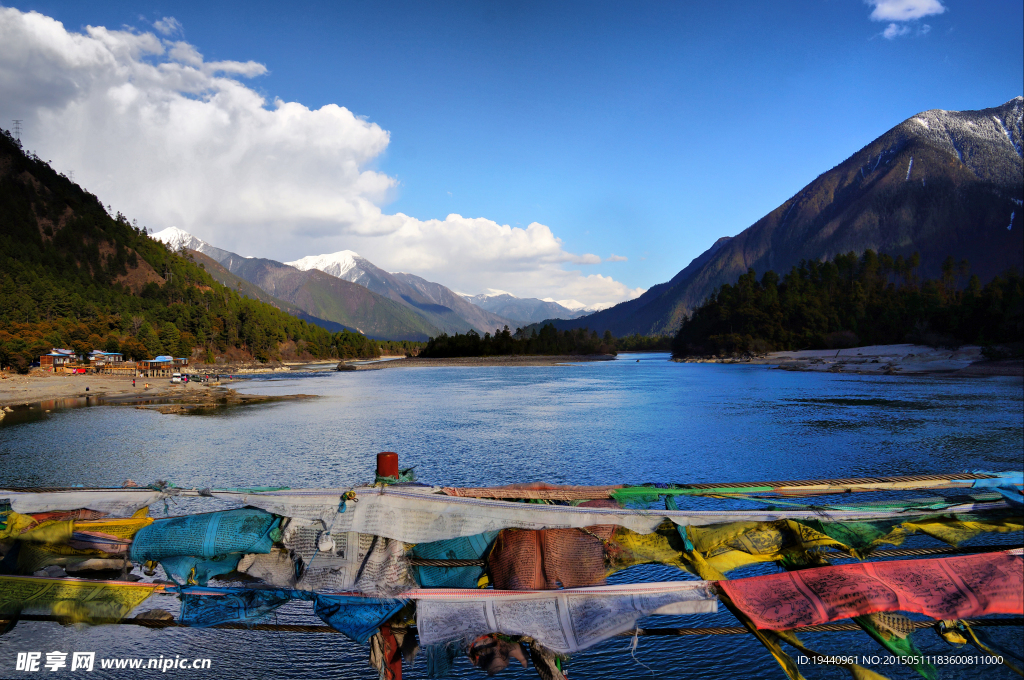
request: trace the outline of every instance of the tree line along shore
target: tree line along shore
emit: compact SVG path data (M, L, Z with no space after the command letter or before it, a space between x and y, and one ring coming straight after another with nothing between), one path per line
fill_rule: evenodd
M723 356L815 349L839 349L864 346L911 343L952 349L966 344L981 346L986 357L993 359L1020 357L1024 335L1024 288L1020 272L1012 268L983 285L977 276L970 275L970 263L948 257L943 264L941 278L922 280L916 275L918 256L896 259L867 250L860 257L853 253L838 255L828 262L803 262L782 277L770 270L759 278L751 269L733 285L725 284L684 319L671 345L674 358L714 355Z

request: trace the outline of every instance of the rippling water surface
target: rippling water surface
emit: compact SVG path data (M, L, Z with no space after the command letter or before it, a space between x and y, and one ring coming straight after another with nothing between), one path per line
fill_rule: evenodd
M16 419L0 427L0 484L5 486L118 485L127 477L143 483L165 478L181 486L344 486L372 479L376 451L392 450L426 482L449 485L492 485L535 480L573 484L668 482L749 482L831 477L1022 469L1024 389L1016 378L888 377L786 372L762 367L670 363L663 354L623 355L615 361L556 367L394 369L255 379L237 386L244 392L277 395L300 393L321 395L316 399L226 409L214 415L175 416L124 406L96 406ZM96 651L98 656L211 657L214 672L168 671L167 676L321 678L372 678L364 650L337 635L262 633L248 631L136 630L126 626L74 629L43 623L23 623L0 639L0 676L13 675L16 651ZM750 635L641 639L634 655L621 637L573 658L569 667L572 678L687 677L784 677L775 662ZM885 654L865 634L805 634L810 647L826 653ZM641 627L736 625L725 609L717 615L648 618ZM611 581L688 579L672 568L647 566L616 574ZM959 666L940 667L942 677L1013 677L1000 668ZM927 629L915 636L926 653L974 655L972 648L955 651ZM278 621L318 623L304 603L280 609ZM1015 645L1022 642L1019 628L997 631L996 638ZM807 666L807 677L846 677L833 669ZM916 677L903 667L877 666L887 677ZM174 599L161 595L142 606L175 609ZM484 676L461 659L456 677ZM502 677L536 677L533 670L508 669ZM405 677L424 677L422 660Z

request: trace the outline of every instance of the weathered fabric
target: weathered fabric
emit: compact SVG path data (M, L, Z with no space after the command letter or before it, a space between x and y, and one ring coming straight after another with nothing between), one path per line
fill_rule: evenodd
M655 533L640 534L618 526L605 546L605 557L608 575L639 564L656 563L675 567L685 571L688 567L683 557L684 543L678 535L675 526L670 522L664 522Z
M30 575L48 566L66 566L83 562L89 559L107 557L107 553L97 550L87 550L77 549L65 544L44 544L28 542L19 542L16 546L16 570L18 574Z
M71 548L90 550L99 550L108 554L126 554L130 547L131 539L122 539L113 535L99 532L89 531L82 532L76 531L71 534L68 544Z
M666 517L681 526L702 526L739 521L813 520L821 517L820 511L814 509L719 511L646 510L563 506L447 496L429 487L356 488L357 501L347 501L345 512L338 512L342 497L349 489L321 490L296 490L248 494L213 492L213 496L258 507L282 516L321 521L335 533L355 532L385 537L411 544L427 543L511 528L535 530L562 528L577 528L605 524L619 525L641 534L652 533ZM866 509L830 512L829 519L836 521L869 521L900 517L906 521L935 514L924 510L905 512ZM949 513L983 512L1008 508L1007 502L970 503L948 508Z
M379 630L380 626L398 613L407 602L402 600L335 594L318 594L307 591L288 589L184 587L180 590L183 595L181 617L183 622L199 627L210 626L232 621L241 622L250 621L266 615L291 599L313 601L315 614L333 628L360 644L365 644Z
M38 513L34 513L31 515L37 522L52 521L77 520L97 520L105 517L106 513L83 508L69 511L61 511ZM138 512L134 515L138 516Z
M198 514L157 521L138 532L133 542L131 554L133 561L142 562L176 556L212 557L230 553L269 552L274 541L270 534L278 525L280 519L260 510L250 509L240 509L220 512Z
M421 589L407 594L417 601L417 626L421 644L425 646L457 641L466 644L482 635L493 633L530 636L555 653L567 654L583 650L619 633L633 628L640 617L655 614L691 614L717 611L717 600L706 581L634 584L548 591L526 591Z
M529 644L530 657L533 662L536 671L541 680L567 680L561 669L559 658L552 651L547 649L532 639Z
M287 552L275 550L265 554L247 554L237 563L238 570L260 579L266 584L303 590L328 591L354 591L378 597L395 597L416 585L406 554L407 546L400 541L352 532L342 533L328 533L323 523L289 519L283 522L282 542Z
M772 655L786 674L792 680L805 680L795 660L782 649L782 642L787 643L803 653L806 657L817 657L822 655L806 647L793 631L784 630L776 631L759 629L744 612L734 604L727 594L723 592L718 596L720 600ZM871 670L855 664L837 663L836 665L845 669L856 680L886 680L884 676L875 673Z
M11 511L0 513L0 541L15 539L22 535L34 530L45 524L70 522L75 520L98 519L105 514L87 509L66 512L54 512L31 514L22 514Z
M411 549L411 555L416 558L427 559L463 560L482 559L499 532L487 532L477 535L416 545ZM422 587L457 588L475 588L484 571L483 567L446 567L416 566L415 570L417 583Z
M920 613L938 619L965 618L994 614L1024 614L1024 561L1019 554L1001 552L948 558L868 563L824 567L730 581L721 581L718 585L759 629L781 630L826 623L841 619L883 611L903 611Z
M226 588L211 589L197 588L184 588L181 592L181 606L179 621L187 625L197 627L207 627L229 622L250 622L266 616L299 594L292 591L268 589Z
M19 492L0 489L0 505L6 500L14 512L26 514L85 509L101 512L114 516L129 516L141 509L167 497L166 493L146 488L133 488L131 489L107 489L42 492Z
M324 595L320 594L315 596L315 613L326 623L359 644L366 644L369 639L378 632L380 626L401 610L406 602L395 599L381 599L336 595Z
M496 590L538 590L603 585L606 577L605 543L616 529L612 524L575 529L552 529L539 531L507 530L500 532L487 559L489 574Z
M384 624L369 640L370 652L368 661L370 666L377 670L379 680L394 680L401 677L402 662L403 660L402 647L407 637L413 637L404 629L392 630L391 626Z
M131 559L136 562L159 561L168 574L180 580L191 578L202 586L212 576L233 571L244 553L268 553L279 534L277 530L280 519L260 510L252 509L240 509L220 512L207 513L156 521L136 534L130 550Z
M73 520L48 520L32 526L14 537L19 545L16 554L17 573L29 575L50 565L68 566L94 558L103 558L116 554L124 554L125 543L138 531L154 521L146 516L125 519ZM106 541L94 540L94 533L112 537ZM80 540L73 540L75 532L80 529Z
M88 622L122 618L162 586L153 584L69 579L56 579L21 576L0 576L0 615L27 613L55 614L69 621Z
M511 661L518 661L523 668L527 668L527 650L521 643L509 641L493 634L480 637L470 643L467 655L473 665L484 671L489 675L494 675L508 667Z
M777 561L789 555L799 555L811 550L831 548L864 558L875 548L884 544L899 545L911 534L924 533L954 546L983 532L1008 532L1022 530L1021 518L1003 514L984 519L970 516L962 518L950 515L926 516L914 521L907 522L898 517L882 520L854 522L825 521L821 519L781 520L770 522L739 522L703 527L678 527L679 533L691 548L684 556L688 569L703 578L722 581L731 570L754 563Z
M904 662L927 680L938 680L938 671L931 663L927 662L925 655L917 646L911 636L912 630L908 624L913 623L903 615L880 612L853 618L862 628L866 632L894 656L905 660Z
M65 543L70 539L73 532L100 533L122 539L129 539L142 528L154 522L150 517L119 519L77 520L70 519L58 520L49 519L39 522L33 516L11 513L8 518L6 535L0 533L0 539L11 539L29 542L56 544Z

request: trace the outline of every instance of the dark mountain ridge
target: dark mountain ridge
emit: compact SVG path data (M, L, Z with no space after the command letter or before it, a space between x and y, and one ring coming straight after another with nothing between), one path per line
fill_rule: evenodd
M636 333L644 335L674 333L686 315L724 283L733 283L748 270L784 272L804 260L823 261L845 252L862 253L868 249L895 257L920 253L920 274L927 278L939 277L942 261L948 256L969 260L973 272L984 282L1011 267L1024 268L1024 243L1021 238L1024 192L1022 121L1024 98L1017 97L1000 106L976 111L929 110L907 119L819 177L734 238L720 240L667 283L654 286L638 299L571 321L553 321L558 328L587 327L621 336Z

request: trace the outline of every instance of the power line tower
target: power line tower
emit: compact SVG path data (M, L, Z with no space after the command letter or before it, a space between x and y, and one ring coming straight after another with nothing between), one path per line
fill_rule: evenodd
M21 129L21 125L24 119L13 119L14 127L14 135L16 139L20 142Z

